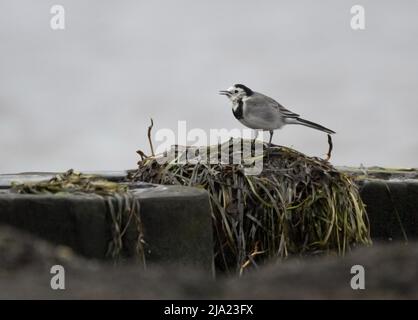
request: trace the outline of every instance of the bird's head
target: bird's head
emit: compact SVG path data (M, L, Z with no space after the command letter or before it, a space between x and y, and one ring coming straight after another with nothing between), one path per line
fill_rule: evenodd
M232 101L235 101L243 99L243 98L251 96L254 92L249 88L244 85L240 84L236 84L225 90L221 90L218 94L225 95Z

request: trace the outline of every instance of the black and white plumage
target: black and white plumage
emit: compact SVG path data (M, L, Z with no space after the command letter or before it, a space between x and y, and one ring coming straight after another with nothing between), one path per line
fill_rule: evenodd
M299 114L297 114L287 109L273 99L263 94L254 91L242 84L235 84L227 90L220 91L220 94L225 95L232 101L232 110L235 117L238 120L245 126L255 130L270 131L270 145L273 135L273 130L282 128L285 124L297 124L309 127L331 134L336 132L313 122L300 118Z

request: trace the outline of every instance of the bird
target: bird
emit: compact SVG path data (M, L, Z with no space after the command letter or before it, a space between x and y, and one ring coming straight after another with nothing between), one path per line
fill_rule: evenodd
M245 126L257 131L269 131L270 135L269 144L271 146L274 130L279 129L288 124L294 124L303 125L318 130L322 131L328 134L334 134L334 131L316 123L301 118L300 115L289 110L273 99L263 94L252 90L248 87L242 84L235 84L228 89L219 91L219 94L224 95L232 102L232 111L235 118Z

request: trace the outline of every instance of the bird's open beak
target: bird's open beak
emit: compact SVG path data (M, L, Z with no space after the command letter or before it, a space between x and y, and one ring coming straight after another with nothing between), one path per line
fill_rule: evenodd
M230 92L226 90L223 90L219 91L220 96L221 95L225 95L229 96L230 94Z

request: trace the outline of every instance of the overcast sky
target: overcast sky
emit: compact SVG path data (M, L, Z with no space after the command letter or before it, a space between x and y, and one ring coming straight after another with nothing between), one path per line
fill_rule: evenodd
M178 120L186 120L188 129L199 128L205 130L243 128L233 117L230 106L225 97L217 95L218 90L225 89L235 83L242 83L274 98L291 110L310 120L335 130L333 163L339 165L365 166L418 167L418 2L405 0L401 2L376 0L372 1L254 1L246 0L211 1L183 0L168 1L38 0L1 0L0 9L0 172L79 170L113 170L134 168L138 159L135 151L140 148L148 152L146 133L150 117L154 118L155 130L164 128L177 130ZM300 126L288 126L275 133L274 143L293 147L309 155L322 156L327 152L326 136L320 132ZM366 30L355 31L350 28L350 7L355 4L362 4L366 11ZM66 30L53 31L50 27L51 8L55 3L65 7Z

